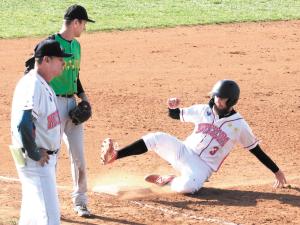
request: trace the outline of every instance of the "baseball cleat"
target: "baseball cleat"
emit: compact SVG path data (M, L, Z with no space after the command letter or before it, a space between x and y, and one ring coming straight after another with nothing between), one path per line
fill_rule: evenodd
M162 186L169 184L176 176L174 175L168 175L162 176L154 174L150 174L152 175L149 175L144 178L146 182L152 183L157 185Z
M111 138L106 138L103 142L101 146L101 152L100 159L103 165L105 165L111 163L116 160L117 156L117 151L115 149L114 144Z
M90 217L91 215L90 211L88 210L86 205L84 204L80 205L76 205L74 208L74 211L79 215L77 216L84 217Z

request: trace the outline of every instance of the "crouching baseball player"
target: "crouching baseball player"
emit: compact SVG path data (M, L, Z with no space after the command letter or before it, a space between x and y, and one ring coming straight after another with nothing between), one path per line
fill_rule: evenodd
M12 109L11 122L12 144L11 148L22 186L22 201L19 225L60 225L60 214L56 183L55 169L57 153L60 148L61 138L61 122L58 112L56 95L49 85L50 80L62 72L64 65L63 57L69 57L73 55L64 53L60 47L59 43L54 40L45 40L38 44L35 50L35 62L34 69L20 79L15 89L13 98Z
M193 193L197 191L202 187L204 182L211 176L213 172L217 171L234 146L235 143L239 143L257 157L260 162L261 162L275 174L276 180L273 187L282 187L286 182L284 174L277 166L264 152L260 147L257 140L248 124L242 116L232 108L238 101L240 93L239 87L235 81L229 80L220 80L214 86L211 93L212 97L208 104L202 104L196 105L186 108L178 108L180 102L178 98L172 98L168 100L169 115L171 118L180 120L183 122L191 122L195 124L192 134L183 141L179 140L175 137L163 132L149 133L130 145L119 150L115 150L112 140L108 138L103 141L101 149L101 160L103 164L111 163L115 160L132 155L143 154L149 150L153 150L161 157L172 165L174 169L180 173L180 176L167 175L163 176L153 174L145 177L146 181L162 186L168 183L173 191L181 193Z

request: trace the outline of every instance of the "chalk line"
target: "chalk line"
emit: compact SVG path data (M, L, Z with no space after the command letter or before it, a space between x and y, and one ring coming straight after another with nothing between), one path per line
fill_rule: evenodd
M241 225L243 224L238 224L231 222L226 221L222 219L216 218L212 218L200 216L195 215L188 213L177 212L171 209L168 209L164 207L160 207L156 205L155 206L148 204L136 201L129 201L132 203L139 206L156 210L166 213L170 215L179 215L187 218L190 219L207 222L223 225Z
M20 179L12 177L0 176L0 180L6 182L20 182ZM66 190L71 190L73 189L69 186L67 186L57 185L58 190L59 189Z

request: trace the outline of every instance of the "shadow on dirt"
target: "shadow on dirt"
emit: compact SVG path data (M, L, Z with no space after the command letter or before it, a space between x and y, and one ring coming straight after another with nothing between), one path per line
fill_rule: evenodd
M246 207L249 206L255 206L258 200L278 200L280 203L300 207L300 195L289 194L277 193L271 193L254 191L232 190L227 190L215 188L203 188L195 194L190 194L182 195L185 199L181 201L179 196L178 201L174 202L169 202L166 200L152 200L152 202L156 202L161 204L173 206L183 208L188 208L195 204L215 206L219 205L238 206ZM289 188L291 189L299 192L299 188Z
M106 224L110 222L112 222L122 224L139 225L144 225L146 224L138 223L134 222L125 220L123 219L119 219L102 216L95 215L91 215L91 217L90 218L86 218L85 221L81 221L69 219L62 217L61 220L63 222L65 222L73 224L91 225L98 225L101 220L101 224ZM90 222L88 221L89 219L90 221Z

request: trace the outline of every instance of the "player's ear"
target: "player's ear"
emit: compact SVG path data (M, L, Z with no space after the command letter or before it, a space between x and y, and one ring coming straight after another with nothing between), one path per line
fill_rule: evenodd
M79 19L75 19L73 20L73 24L76 28L80 23Z

